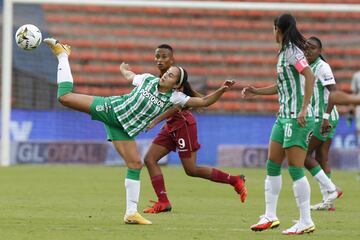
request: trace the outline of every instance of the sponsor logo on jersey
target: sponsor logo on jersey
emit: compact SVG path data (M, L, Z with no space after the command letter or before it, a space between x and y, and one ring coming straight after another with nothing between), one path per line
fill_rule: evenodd
M148 91L144 89L141 89L140 92L144 97L148 99L154 104L161 108L163 108L165 104L165 103L152 94Z
M328 77L323 80L325 81L329 81L335 79L332 77Z
M103 111L104 111L104 106L102 105L97 105L96 107L96 111L100 112Z

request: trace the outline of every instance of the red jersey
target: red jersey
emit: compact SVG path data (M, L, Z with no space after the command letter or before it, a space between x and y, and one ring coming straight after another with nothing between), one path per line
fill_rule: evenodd
M166 126L165 126L168 130L168 131L172 132L182 127L187 123L189 125L196 124L196 120L191 111L187 109L180 111L175 114L166 121Z

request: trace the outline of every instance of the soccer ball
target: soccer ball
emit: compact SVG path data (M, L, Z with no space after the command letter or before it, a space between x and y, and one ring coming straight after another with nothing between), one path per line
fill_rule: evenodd
M26 24L22 26L16 31L15 38L15 40L17 44L21 49L28 50L32 50L38 47L41 43L42 39L42 35L39 29L35 26L31 24Z

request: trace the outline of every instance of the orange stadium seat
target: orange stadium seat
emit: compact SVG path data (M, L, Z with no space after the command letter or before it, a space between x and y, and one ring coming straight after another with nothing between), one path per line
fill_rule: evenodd
M119 64L123 61L128 62L136 73L150 72L156 74L157 70L154 64L154 48L161 43L168 43L174 47L176 63L186 68L190 76L206 78L205 92L209 92L221 86L224 80L230 78L238 82L235 90L225 94L221 101L210 107L210 111L222 111L239 112L243 111L275 113L278 109L277 96L259 97L249 101L242 100L240 90L243 86L250 85L257 87L269 86L275 83L276 75L277 47L274 41L272 30L273 18L282 11L190 9L164 8L145 7L147 8L61 5L44 4L45 18L48 23L50 34L71 45L76 53L71 56L72 66L75 79L80 85L77 90L103 96L126 92L131 85L119 75ZM302 19L299 23L299 28L308 36L315 35L322 39L324 46L324 55L331 66L338 83L338 89L350 90L349 82L354 72L360 69L358 37L355 33L360 31L360 15L356 13L330 12L308 12L296 11L295 16ZM358 0L293 0L300 3L358 3ZM273 0L264 0L268 2L285 2Z

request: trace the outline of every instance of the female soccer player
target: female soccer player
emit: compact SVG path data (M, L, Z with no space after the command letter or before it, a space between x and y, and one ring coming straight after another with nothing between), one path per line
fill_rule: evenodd
M100 121L104 123L107 134L109 140L112 140L114 146L125 162L128 168L125 181L126 193L126 212L124 218L124 222L128 224L151 224L151 222L141 216L137 211L137 204L139 199L140 187L140 173L142 165L134 137L140 132L156 117L173 105L178 105L192 107L203 107L211 105L219 99L225 91L229 89L234 85L234 81L225 81L222 87L213 93L201 98L195 97L190 97L180 92L172 90L183 83L186 79L187 75L185 70L179 67L171 67L160 79L149 74L135 75L129 68L127 64L122 63L120 67L120 72L128 79L130 79L135 87L131 93L122 96L102 97L72 93L73 85L73 80L68 59L70 52L70 47L62 44L53 38L49 38L44 40L57 57L59 62L57 75L58 91L58 99L60 103L72 109L90 114L92 119Z
M145 156L144 161L149 173L153 187L158 199L151 207L144 209L144 213L157 213L171 211L171 205L168 199L165 187L164 178L158 162L163 157L167 155L171 151L177 150L186 174L193 177L198 177L211 180L211 181L231 184L240 196L243 203L246 199L247 193L245 186L244 176L233 176L217 169L196 165L197 151L200 147L197 138L197 126L196 119L188 108L182 108L167 112L155 119L149 128L151 128L158 123L167 118L166 123L153 141ZM166 44L161 44L155 51L155 60L160 73L160 77L164 75L168 69L172 66L174 62L173 51L172 47ZM198 97L202 95L192 89L190 84L186 79L178 89L186 95L193 97Z
M305 166L319 183L321 192L323 196L322 202L311 207L312 210L335 210L333 202L334 200L342 195L342 191L338 190L330 178L331 174L331 170L328 164L328 154L335 131L339 119L339 115L336 108L333 104L328 104L328 99L330 92L335 90L335 86L336 82L330 67L321 54L322 50L322 43L320 39L316 37L310 37L307 41L306 57L315 76L315 82L314 93L312 99L312 105L315 117L315 125L312 137L309 143L308 154L305 162ZM315 160L311 156L315 150Z
M278 93L280 107L277 119L273 127L270 139L269 148L269 156L266 164L267 174L265 181L265 199L266 207L265 214L261 216L259 222L251 226L252 231L261 231L272 228L278 227L280 223L276 213L277 202L282 183L281 172L281 164L286 156L288 162L290 175L293 180L293 189L297 205L300 212L300 217L297 223L282 233L287 235L308 233L315 231L315 226L312 220L310 212L310 186L304 172L304 163L307 153L308 144L312 131L314 123L314 119L310 101L313 92L314 84L314 76L307 62L303 52L305 50L306 40L298 30L296 24L295 18L289 14L282 14L275 19L274 24L274 34L279 47L277 69L277 80L275 85L263 88L255 88L250 86L243 89L243 97L250 97L256 95L272 95ZM301 80L300 75L304 75L305 79Z

